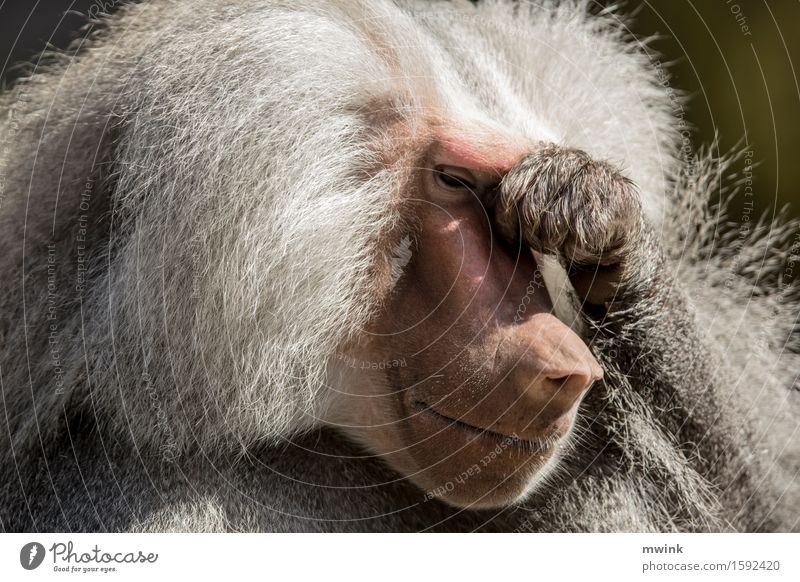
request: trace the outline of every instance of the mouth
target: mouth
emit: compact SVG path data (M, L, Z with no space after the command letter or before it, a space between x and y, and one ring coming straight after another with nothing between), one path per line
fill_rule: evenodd
M422 401L414 401L413 406L416 413L432 420L444 429L456 429L470 436L472 442L477 442L493 446L512 447L529 455L546 453L555 448L560 439L559 435L555 434L547 435L535 440L524 439L515 434L504 434L470 424L458 419L443 414Z

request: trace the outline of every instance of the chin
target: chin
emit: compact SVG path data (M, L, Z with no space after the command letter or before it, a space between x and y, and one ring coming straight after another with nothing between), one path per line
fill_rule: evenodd
M402 448L402 454L386 457L390 464L421 489L425 500L436 499L456 507L470 509L489 509L506 507L524 500L543 482L557 464L564 441L569 433L543 435L535 440L522 438L515 434L501 434L478 428L444 416L425 406L417 406L417 410L405 427L404 441L412 444Z

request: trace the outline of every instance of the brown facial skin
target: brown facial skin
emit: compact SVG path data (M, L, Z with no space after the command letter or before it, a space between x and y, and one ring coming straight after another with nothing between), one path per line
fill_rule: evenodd
M536 262L527 247L499 240L484 202L486 193L499 181L495 175L441 165L448 157L433 153L411 184L416 198L418 228L411 259L383 311L358 348L359 358L370 362L402 361L404 365L388 365L364 374L355 373L351 393L341 398L334 416L340 428L384 458L395 469L421 487L428 497L437 497L455 505L475 508L504 506L521 498L545 472L570 432L580 400L592 383L602 377L602 370L583 341L552 314L552 305ZM459 177L469 182L469 188L458 185Z

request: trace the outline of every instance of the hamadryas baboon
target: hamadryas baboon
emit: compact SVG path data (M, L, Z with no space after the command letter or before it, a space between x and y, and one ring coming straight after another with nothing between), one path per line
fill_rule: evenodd
M75 54L55 56L1 96L0 196L0 384L2 396L0 523L5 530L546 530L797 530L799 513L797 292L781 276L791 264L791 228L752 222L736 252L713 199L726 165L701 156L681 159L669 94L645 53L632 43L611 12L593 16L583 2L288 1L150 1L100 20Z

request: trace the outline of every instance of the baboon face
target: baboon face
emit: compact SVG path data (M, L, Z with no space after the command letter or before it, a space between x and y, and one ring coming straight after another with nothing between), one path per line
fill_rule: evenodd
M602 370L583 341L552 314L553 307L538 266L529 246L499 235L492 202L506 169L484 167L447 148L433 148L412 179L417 230L402 274L375 323L367 331L355 359L347 396L340 398L335 417L339 428L350 434L423 489L421 496L437 497L457 506L498 507L521 499L553 466L571 431L580 401L591 384L602 377Z

